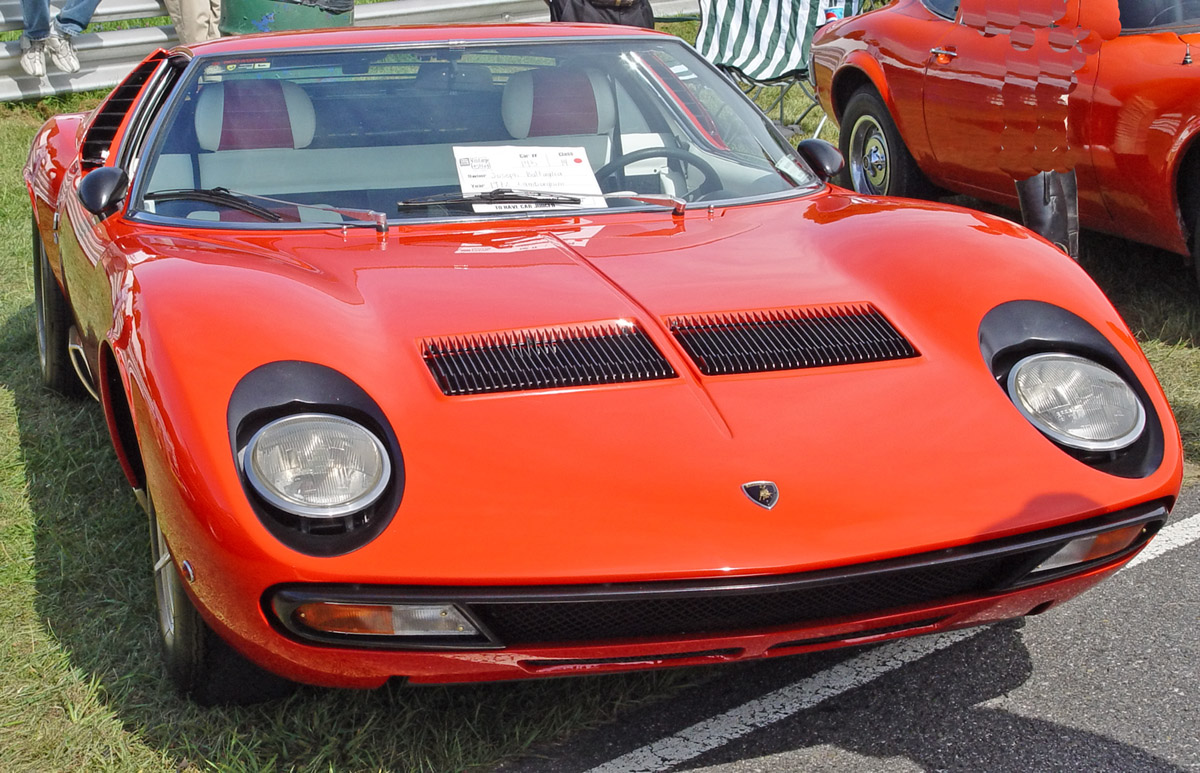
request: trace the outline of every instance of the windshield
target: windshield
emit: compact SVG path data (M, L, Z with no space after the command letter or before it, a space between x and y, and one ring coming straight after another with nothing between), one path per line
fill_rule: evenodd
M818 185L817 179L741 93L686 46L671 39L577 39L435 48L267 53L197 59L189 80L182 84L135 188L133 210L159 217L187 219L192 224L248 222L270 228L399 220L554 215L570 210L637 208L758 199Z

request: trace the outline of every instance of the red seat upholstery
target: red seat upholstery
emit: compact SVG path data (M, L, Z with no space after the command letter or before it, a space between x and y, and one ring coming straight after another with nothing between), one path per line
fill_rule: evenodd
M235 150L306 147L312 140L315 129L315 116L311 101L302 88L291 82L272 80L239 80L206 86L201 92L197 104L195 122L197 137L201 148L208 150Z

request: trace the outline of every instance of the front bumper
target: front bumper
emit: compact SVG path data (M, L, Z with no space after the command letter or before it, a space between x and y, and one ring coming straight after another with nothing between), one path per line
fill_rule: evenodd
M1078 594L1119 569L1152 538L1167 520L1167 504L1154 502L1066 526L892 560L786 576L549 587L397 587L290 584L269 589L263 598L263 614L276 631L267 653L247 653L288 678L327 685L372 686L397 676L416 682L464 682L614 671L751 659L855 645L994 622L1039 613ZM464 612L481 633L469 641L335 634L310 630L293 613L303 604L315 601L384 604L448 604ZM1066 544L1122 529L1137 535L1128 545L1093 560L1043 571L1037 568Z

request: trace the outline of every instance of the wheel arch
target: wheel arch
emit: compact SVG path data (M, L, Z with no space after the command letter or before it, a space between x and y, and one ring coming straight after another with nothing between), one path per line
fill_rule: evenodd
M831 102L835 113L834 118L840 122L846 106L854 94L864 86L870 86L881 98L891 114L895 114L891 93L881 68L875 59L861 52L853 52L846 60L834 76L831 86Z
M1173 166L1173 184L1177 211L1187 246L1192 255L1196 255L1198 244L1197 232L1200 228L1200 142L1196 141L1200 130L1200 126L1191 126L1189 131L1180 135L1184 138L1176 155L1177 161Z

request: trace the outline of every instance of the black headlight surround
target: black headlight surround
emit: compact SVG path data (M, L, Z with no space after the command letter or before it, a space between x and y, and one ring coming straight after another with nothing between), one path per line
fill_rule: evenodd
M1055 352L1074 354L1092 360L1118 373L1136 394L1146 414L1145 427L1140 437L1131 445L1118 451L1098 453L1080 451L1055 442L1055 446L1082 462L1111 475L1127 478L1145 478L1157 470L1163 460L1165 443L1161 421L1146 390L1122 356L1101 332L1081 317L1063 308L1042 301L1022 300L1001 304L987 313L980 324L979 337L981 353L998 386L1008 398L1007 381L1009 373L1017 362L1033 354Z
M265 527L282 543L299 552L315 556L332 556L344 554L363 546L379 535L395 515L403 495L405 480L403 459L397 438L379 405L359 386L343 374L326 366L304 361L280 361L260 366L243 377L234 390L227 413L229 435L233 460L249 503ZM242 464L242 454L253 435L266 424L283 417L303 413L322 413L344 417L364 426L382 441L391 465L391 479L381 496L367 508L338 518L310 518L287 512L268 503L249 482Z

